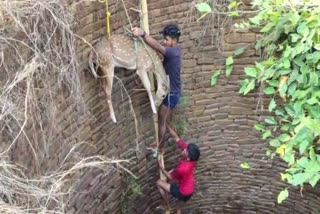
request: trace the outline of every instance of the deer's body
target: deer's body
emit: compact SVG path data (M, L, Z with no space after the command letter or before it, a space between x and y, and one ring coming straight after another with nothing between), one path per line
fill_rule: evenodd
M148 94L148 95L153 113L157 113L156 106L160 105L168 90L168 83L165 71L161 60L155 51L151 48L147 46L147 50L142 42L134 42L132 38L122 35L112 35L110 39L102 38L95 46L95 51L92 51L90 55L90 63L92 70L94 61L101 69L103 73L104 89L105 90L110 111L110 116L114 123L116 120L111 98L114 73L114 67L120 67L136 71L142 82ZM156 99L154 103L152 94L150 81L148 76L148 72L152 72L156 73L157 85Z

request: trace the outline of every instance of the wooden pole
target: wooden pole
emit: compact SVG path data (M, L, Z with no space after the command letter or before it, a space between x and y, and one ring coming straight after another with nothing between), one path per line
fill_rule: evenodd
M148 15L147 0L140 0L141 6L142 16L140 25L147 34L151 33L150 32L149 30ZM155 131L155 137L157 145L157 147L159 143L158 126L158 114L153 114L154 127ZM150 72L149 74L149 78L150 80L152 93L155 94L154 77L153 73ZM157 157L161 162L161 163L164 168L164 158L162 153L158 152L158 157ZM166 178L164 174L163 174L161 170L159 170L161 180L166 180ZM170 207L168 211L167 209L165 212L166 214L170 214Z

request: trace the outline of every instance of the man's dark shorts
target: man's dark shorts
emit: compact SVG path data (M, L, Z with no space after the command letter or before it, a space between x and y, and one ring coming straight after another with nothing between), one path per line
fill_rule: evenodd
M181 201L187 202L190 198L191 198L192 194L186 196L181 194L181 193L177 184L173 183L174 184L170 184L170 192L172 196Z
M179 103L180 97L180 93L168 93L168 95L164 98L163 103L163 104L171 109L174 109L177 105Z

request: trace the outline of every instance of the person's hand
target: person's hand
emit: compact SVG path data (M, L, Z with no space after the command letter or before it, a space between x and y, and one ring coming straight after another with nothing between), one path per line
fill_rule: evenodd
M136 27L132 29L132 32L134 36L138 37L139 36L143 36L144 35L144 31L141 29Z

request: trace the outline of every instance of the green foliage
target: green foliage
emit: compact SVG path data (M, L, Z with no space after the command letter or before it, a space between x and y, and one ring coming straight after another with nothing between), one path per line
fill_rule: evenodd
M186 120L188 119L182 119L178 121L175 121L174 123L174 127L178 135L183 138L187 132L189 125L188 121Z
M262 133L262 138L267 139L272 151L268 152L270 156L275 153L288 164L285 172L281 174L281 179L294 186L301 186L308 184L314 187L318 182L320 178L320 146L319 142L320 136L320 47L320 7L310 7L306 5L312 1L302 0L296 5L285 0L254 0L253 4L259 8L259 12L247 22L243 22L235 26L242 28L249 27L259 27L263 38L256 42L255 49L263 48L266 53L266 58L252 67L245 68L246 79L242 82L239 92L244 95L254 90L256 86L263 82L266 86L262 92L267 96L272 96L268 108L272 115L266 118L262 124L258 124L254 127ZM278 204L289 196L288 189L283 189L278 196Z
M227 77L229 77L231 74L233 67L233 65L234 61L232 56L229 56L226 60L226 72L225 72Z
M250 169L250 167L249 163L245 162L244 162L240 164L240 167L243 169Z
M122 185L126 186L126 189L123 193L122 191L121 200L121 212L124 213L129 213L135 205L135 200L138 196L143 194L141 186L139 185L137 180L134 178L130 176L131 177L126 177L126 182Z
M195 6L197 10L201 13L207 13L212 12L211 7L208 3L204 2L200 2L202 3L197 3Z
M234 55L237 56L242 54L243 52L244 54L245 48L246 47L239 47L241 48L237 48L234 52Z
M217 80L219 77L221 73L221 71L219 70L217 71L212 75L210 83L212 87L213 86L216 84Z
M282 201L286 199L289 195L289 193L287 189L285 189L281 191L278 196L277 201L279 204L283 202Z
M270 148L266 154L271 158L277 155L288 164L285 172L281 174L281 179L291 185L303 187L306 183L314 187L320 179L320 80L320 7L313 6L318 0L289 1L285 0L253 0L252 3L257 12L255 16L234 25L237 28L259 28L263 37L254 46L256 50L263 49L265 57L261 62L256 62L254 66L244 68L245 77L240 86L239 93L245 95L254 90L256 86L264 84L263 93L271 98L267 109L272 113L260 124L255 124L255 129L262 133L262 138L268 141ZM231 75L234 63L234 58L244 53L245 47L234 50L234 54L226 58L225 73L227 77ZM237 6L243 2L234 0L228 6L228 16L238 16ZM196 7L203 17L209 13L214 12L207 3L199 3ZM282 203L289 195L287 187L278 194L278 203ZM219 69L211 78L211 86L215 85L221 73ZM244 162L240 166L245 169L250 167L248 163Z
M213 6L212 6L206 2L195 3L195 7L197 10L201 15L197 20L200 20L207 16L208 14L213 13L214 9ZM238 16L240 15L238 11L237 10L237 5L242 4L241 0L239 3L237 0L233 0L228 6L228 10L229 10L227 14L229 17L233 17Z
M204 2L200 2L202 3L197 3L195 6L198 11L201 15L198 19L199 20L203 18L207 15L212 12L211 6L208 3Z

